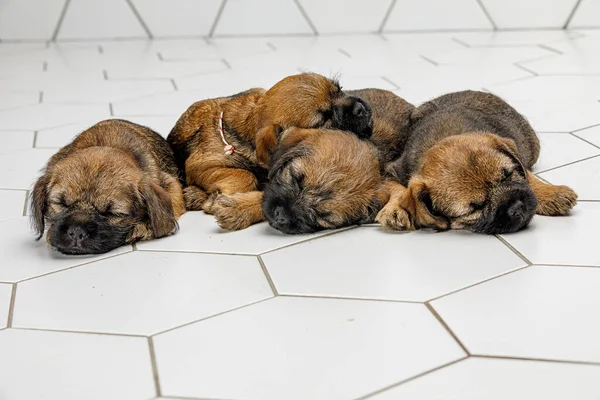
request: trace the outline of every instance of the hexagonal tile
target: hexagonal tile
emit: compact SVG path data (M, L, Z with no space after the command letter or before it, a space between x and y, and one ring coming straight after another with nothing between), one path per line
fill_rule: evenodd
M597 344L597 339L600 334L600 322L596 316L600 305L600 268L534 266L499 278L434 301L431 304L469 351L474 354L492 355L589 362L600 362L600 348Z
M153 94L168 93L175 91L170 80L164 79L162 80L107 80L96 84L80 85L68 85L65 87L45 89L44 94L44 101L59 103L81 103L85 102L94 103L104 103L127 100Z
M556 217L535 216L527 230L503 236L508 242L535 264L600 265L600 254L597 250L597 222L600 218L600 203L591 203L581 202L575 206L570 216Z
M265 254L262 257L279 293L398 300L424 301L524 266L524 262L493 236L478 235L461 232L436 233L424 231L409 233L389 233L378 227L363 227Z
M600 378L600 366L564 364L516 360L469 358L401 385L369 398L373 400L386 400L409 399L414 400L451 399L474 400L480 399L493 400L528 400L536 398L547 400L561 400L572 398L583 400L595 400L598 396L597 382Z
M21 217L0 222L0 251L3 263L0 272L0 281L9 282L15 282L60 270L131 251L131 246L125 246L102 255L88 256L66 256L50 250L44 240L35 241L35 237L30 229L29 218Z
M600 200L600 157L593 158L579 162L546 172L540 174L539 176L551 183L569 186L578 193L580 200Z
M299 0L299 2L314 25L319 33L334 33L365 32L372 33L378 31L385 16L389 9L392 2L391 0L378 0L366 2L359 0L329 0L325 1L317 0ZM330 15L337 15L335 24L332 24ZM343 13L338 12L343 9Z
M0 373L3 377L2 386L3 397L13 400L26 400L48 398L67 400L78 400L82 399L97 400L113 399L118 400L143 400L154 397L155 393L148 343L145 338L35 331L9 329L0 332L0 353L4 355L0 359Z
M536 173L567 164L600 154L600 149L593 146L569 134L553 133L538 133L541 149L540 156L533 169Z
M257 224L240 231L226 231L218 227L213 216L198 212L188 212L179 219L180 230L176 235L156 240L138 243L137 248L141 250L173 251L236 254L259 254L330 233L329 231L306 235L286 235L272 228L266 223Z
M581 28L598 27L600 24L597 17L600 13L600 2L591 0L581 1L580 7L576 11L571 21L570 20L569 28Z
M2 154L0 158L0 188L27 190L31 188L39 175L41 170L45 165L50 157L55 153L55 150L43 149L31 149L12 152L6 154Z
M12 285L8 284L0 284L0 329L5 328L7 324L9 313L10 304L12 293Z
M156 59L151 61L145 60L138 63L132 63L115 65L107 68L107 74L109 80L120 79L143 79L162 78L166 79L197 75L197 74L210 73L227 70L227 66L221 59L210 60L164 61Z
M558 117L563 117L569 109L574 107L573 101L576 100L580 102L584 100L589 100L597 102L600 97L600 76L540 76L529 79L516 81L490 87L491 91L510 102L521 100L533 102L537 101L540 106L559 104L562 105L562 111ZM581 128L599 123L600 121L595 121L586 125L582 124ZM556 127L554 130L548 129L537 129L543 131L562 131ZM567 100L569 103L570 107L564 107ZM554 57L551 59L558 59L558 57ZM573 131L568 129L563 131Z
M474 47L483 46L537 46L541 44L547 44L559 42L568 42L583 37L582 33L566 30L535 30L531 31L502 31L480 32L474 32L462 33L453 35L462 42Z
M267 298L273 295L256 257L144 252L133 252L116 258L97 262L83 268L77 268L20 283L18 287L13 319L13 327L38 328L79 331L138 334L149 335Z
M579 137L584 139L593 144L600 147L600 124L586 129L575 132L574 134Z
M552 58L557 54L540 47L527 48L523 47L508 47L494 48L482 47L480 48L464 48L451 51L444 50L438 51L425 51L423 55L441 65L465 65L463 66L485 65L493 66L500 63L511 64L515 62L548 56Z
M10 131L0 130L0 138L3 143L2 148L0 148L0 154L9 153L14 151L30 149L33 147L34 136L34 132L30 131L20 130Z
M37 105L21 107L8 110L0 110L0 129L16 129L37 130L49 127L78 122L79 121L93 119L102 120L110 117L108 104L37 104Z
M25 39L42 40L47 40L51 39L57 21L64 6L64 2L60 0L51 0L38 3L32 0L8 0L3 2L0 17L0 39L4 40L9 39L14 39L21 40Z
M3 93L2 97L0 97L0 109L12 108L17 107L39 103L40 93L35 91L9 91ZM3 71L0 69L0 77Z
M498 28L562 28L567 21L578 0L554 0L552 7L548 7L544 0L529 0L525 3L515 0L480 0L483 4Z
M355 398L464 356L463 352L424 305L369 301L278 297L258 304L156 336L154 341L160 384L164 395L215 398L309 399Z
M26 191L16 190L0 190L0 203L3 207L0 207L0 221L4 220L18 217L23 216L26 198Z

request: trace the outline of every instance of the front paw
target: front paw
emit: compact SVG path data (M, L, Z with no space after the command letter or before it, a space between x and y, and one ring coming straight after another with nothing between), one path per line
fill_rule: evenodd
M213 202L212 210L215 216L217 223L222 229L229 230L242 230L252 225L253 223L248 213L236 199L234 196L223 195L219 195Z
M197 211L202 210L208 196L206 192L196 186L188 186L183 189L183 193L184 203L186 210L191 211Z
M218 193L211 193L203 204L202 209L206 214L213 215L215 214L215 206L217 197L221 195Z
M552 186L552 192L542 198L538 198L538 205L537 212L539 215L554 216L563 216L568 214L572 208L576 205L578 196L572 189L566 186Z
M407 211L397 205L389 203L376 215L375 221L379 223L384 227L389 229L401 231L406 230L415 230L414 226L411 222L410 216Z

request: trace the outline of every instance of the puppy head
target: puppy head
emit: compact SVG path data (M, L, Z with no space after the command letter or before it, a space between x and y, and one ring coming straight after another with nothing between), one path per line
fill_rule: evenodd
M352 132L361 138L370 138L373 131L373 123L371 107L363 100L345 93L337 81L312 73L304 73L287 77L277 83L264 94L259 103L259 114L261 129L257 135L257 151L260 159L266 164L276 143L275 136L280 130L292 127L337 129Z
M282 133L282 137L273 154L273 161L269 170L269 182L265 188L263 199L263 211L265 218L271 226L285 233L294 234L314 232L319 230L337 228L354 224L372 222L385 201L379 193L381 182L379 162L375 148L367 142L360 140L350 133L342 131L291 128Z
M40 239L49 224L45 239L56 250L65 254L98 254L107 252L117 247L140 240L168 235L176 229L177 225L173 213L170 196L158 185L145 177L133 158L118 149L105 147L90 147L75 152L46 169L44 175L38 179L33 189L31 205L33 225Z
M518 158L516 146L512 140L501 138L491 133L476 133L451 136L441 141L427 151L421 161L419 169L409 182L409 200L405 207L411 209L417 225L423 227L432 227L439 230L452 229L465 229L480 233L493 234L515 232L527 226L536 211L537 201L527 181L526 171Z

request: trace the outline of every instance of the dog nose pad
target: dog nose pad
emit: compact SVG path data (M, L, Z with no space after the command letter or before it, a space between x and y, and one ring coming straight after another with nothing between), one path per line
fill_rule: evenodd
M508 208L507 212L508 216L512 218L519 217L523 216L524 208L525 210L525 205L523 201L519 200L517 200Z
M281 225L285 225L289 223L289 219L283 207L279 206L278 208L277 206L274 212L274 217L276 224Z
M72 226L68 228L67 233L73 244L78 245L80 245L88 236L88 234L82 227L78 226Z
M367 112L365 106L359 101L357 101L354 105L353 107L352 114L357 117L361 117L365 115Z

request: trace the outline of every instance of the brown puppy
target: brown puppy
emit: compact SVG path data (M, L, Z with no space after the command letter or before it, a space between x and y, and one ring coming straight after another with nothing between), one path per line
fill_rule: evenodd
M544 184L529 171L539 156L539 142L535 133L524 117L497 96L487 93L472 91L464 91L445 95L421 105L412 113L410 133L402 157L389 169L395 173L399 184L390 183L391 200L375 218L384 226L399 230L429 227L439 230L464 229L487 234L509 233L525 228L536 212L543 215L566 215L575 204L577 196L569 187Z
M181 170L185 172L185 179L188 186L183 190L187 210L202 210L213 214L214 200L219 193L227 195L255 191L265 182L271 153L282 130L292 127L309 128L336 128L351 131L362 137L370 137L372 132L372 121L370 108L364 101L343 92L337 82L316 74L305 73L288 77L277 83L270 90L252 89L229 97L205 100L195 103L182 115L169 135L167 140L172 147ZM222 137L218 129L222 123Z
M226 229L241 229L266 218L273 227L287 233L305 233L363 223L373 222L376 214L387 201L385 188L381 187L384 167L401 155L406 138L404 134L413 106L391 92L377 89L366 89L347 92L371 105L374 121L371 142L361 141L339 131L320 131L318 135L309 130L291 129L284 132L274 151L269 172L269 182L265 185L264 192L253 192L228 196L220 196L215 203L215 215L219 224Z
M185 212L182 189L177 176L178 172L172 151L166 141L159 135L148 128L124 120L107 120L97 124L82 133L50 159L42 175L34 185L31 198L32 222L39 239L44 233L46 224L50 225L45 238L53 248L64 254L93 254L104 253L122 245L144 240L166 236L176 231L178 217Z

